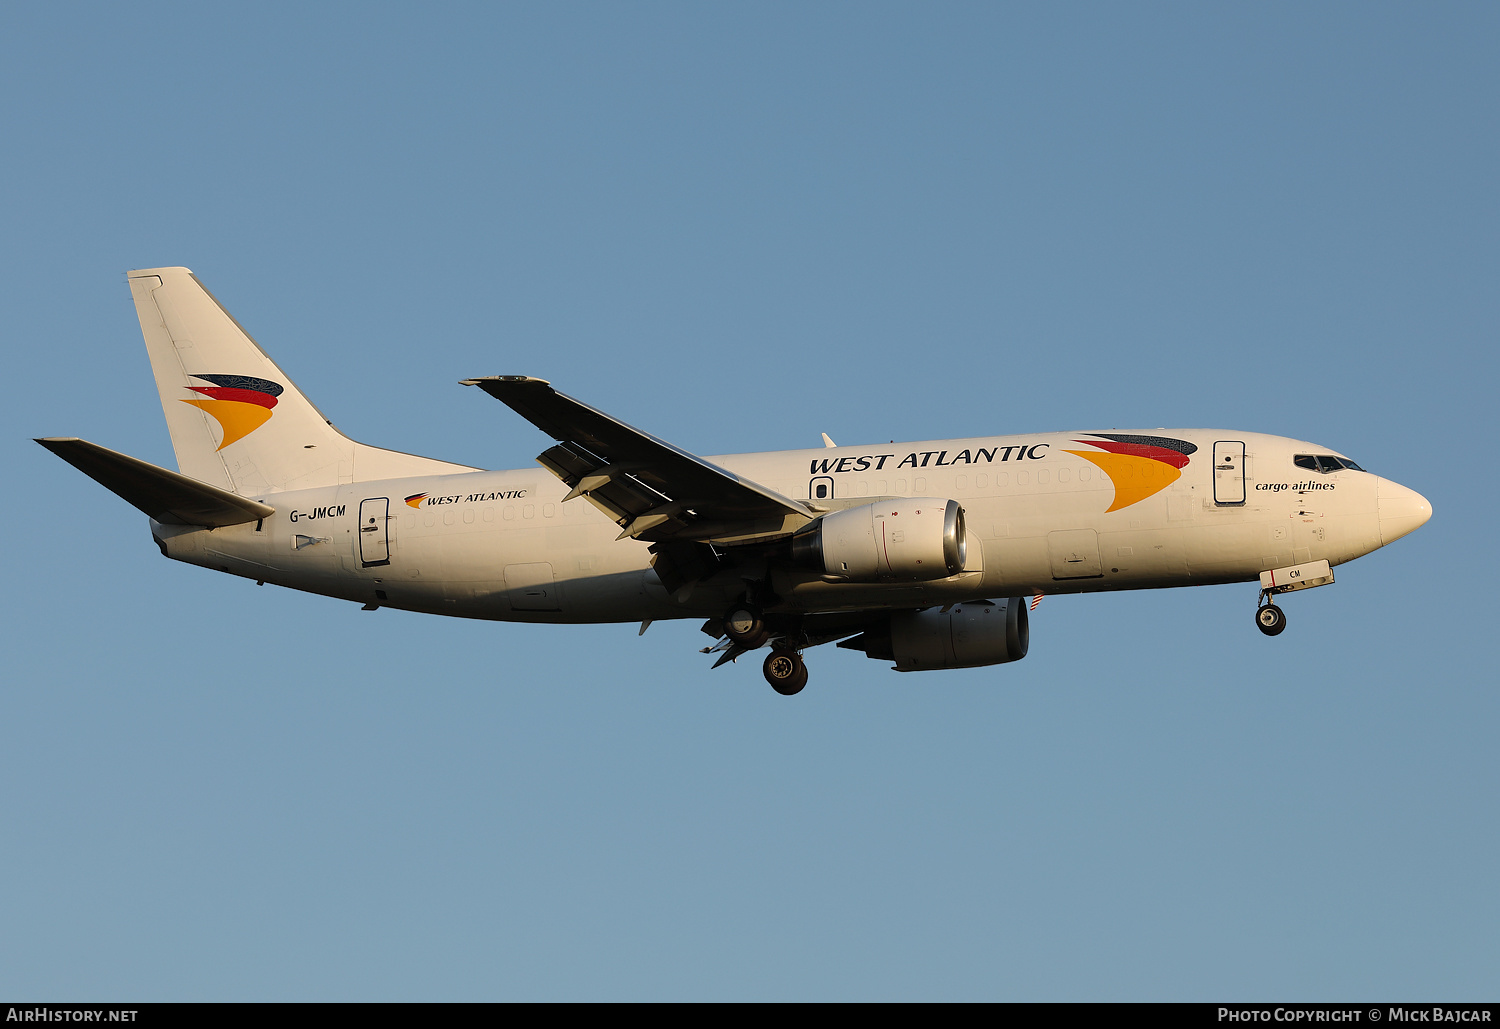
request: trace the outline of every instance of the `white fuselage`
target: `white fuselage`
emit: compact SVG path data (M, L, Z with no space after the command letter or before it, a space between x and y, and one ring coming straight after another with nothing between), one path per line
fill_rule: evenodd
M783 611L821 611L919 607L987 597L1168 587L1254 580L1262 571L1321 559L1336 565L1367 553L1422 524L1411 510L1420 496L1371 473L1344 469L1327 473L1296 466L1294 455L1337 453L1295 440L1250 432L1151 430L1196 444L1198 451L1169 486L1111 512L1116 490L1130 487L1074 453L1085 434L1048 434L731 455L709 460L792 498L829 508L881 497L951 497L965 509L969 544L963 573L922 583L845 583L782 566L770 570ZM744 588L738 575L709 580L670 596L652 571L646 543L618 537L619 526L583 498L564 504L567 487L539 468L357 482L259 497L277 511L261 522L209 529L151 523L168 556L258 580L369 604L475 618L544 622L602 622L720 615ZM1225 440L1244 444L1242 465L1215 474L1215 446Z

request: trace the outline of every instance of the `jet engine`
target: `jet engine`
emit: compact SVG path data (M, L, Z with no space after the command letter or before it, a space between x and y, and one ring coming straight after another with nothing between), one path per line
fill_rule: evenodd
M966 537L963 510L956 501L933 498L897 498L828 513L801 530L792 539L793 563L848 581L871 582L886 580L928 580L952 576L963 570L966 558Z
M868 658L895 661L894 670L905 671L986 666L1020 660L1026 656L1029 646L1029 624L1025 598L1008 598L999 600L962 603L945 612L937 608L892 613L886 622L856 637L838 643L841 648L863 651Z

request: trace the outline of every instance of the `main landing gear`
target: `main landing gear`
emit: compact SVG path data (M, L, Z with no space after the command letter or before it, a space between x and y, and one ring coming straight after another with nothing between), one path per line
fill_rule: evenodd
M810 643L799 629L788 625L781 625L774 631L768 627L759 607L745 600L731 608L721 619L705 622L701 629L708 635L722 637L715 646L703 648L703 653L715 653L719 656L713 667L717 668L734 661L748 652L770 645L772 649L762 667L767 681L777 693L786 696L795 695L807 685L808 670L799 650Z
M749 605L737 605L726 614L723 623L723 633L731 641L747 650L756 649L765 644L769 638L769 634L759 610Z
M764 676L776 692L784 696L794 695L802 690L808 681L808 670L800 654L793 650L774 649L765 661L763 667Z
M763 673L768 683L780 694L786 696L794 695L804 688L808 680L808 670L799 652L786 645L786 637L779 637L763 665ZM741 653L759 648L770 642L772 637L758 608L749 604L740 604L730 609L723 619L722 629L734 652Z

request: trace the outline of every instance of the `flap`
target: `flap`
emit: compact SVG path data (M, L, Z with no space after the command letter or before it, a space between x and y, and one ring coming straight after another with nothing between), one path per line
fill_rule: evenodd
M37 442L157 521L164 523L218 527L259 520L274 515L274 508L186 476L76 438L43 438Z

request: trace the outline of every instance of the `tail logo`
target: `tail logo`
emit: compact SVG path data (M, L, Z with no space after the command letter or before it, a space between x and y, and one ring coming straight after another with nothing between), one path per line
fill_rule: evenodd
M1074 440L1080 444L1095 447L1097 451L1065 451L1089 461L1101 469L1111 479L1115 491L1113 501L1106 514L1140 502L1156 494L1178 479L1197 447L1189 442L1163 437L1095 432L1096 439Z
M219 374L196 374L191 377L214 384L206 387L188 386L207 399L187 398L181 402L197 407L215 419L221 427L222 439L216 450L220 450L250 434L270 419L278 397L285 390L282 385L265 379L241 375Z

